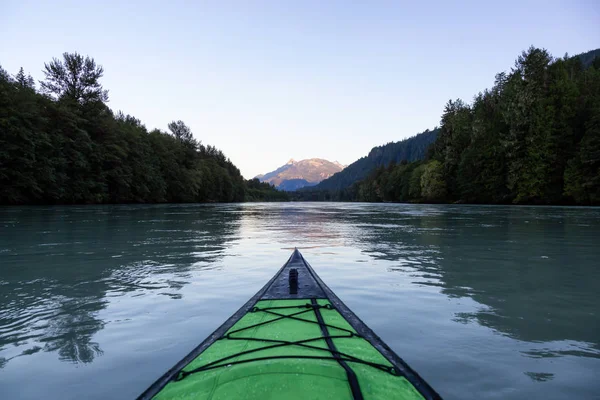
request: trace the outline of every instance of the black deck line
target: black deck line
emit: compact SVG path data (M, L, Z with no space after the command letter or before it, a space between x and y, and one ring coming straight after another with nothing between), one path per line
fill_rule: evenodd
M427 399L441 399L441 396L403 360L384 342L358 317L350 310L320 278L302 255L298 252L306 267L324 291L328 299L331 303L356 331L360 335L366 340L370 342L394 367L397 371L401 374Z
M362 394L358 380L354 371L340 356L337 352L337 349L331 338L329 332L318 307L313 309L315 314L323 335L330 351L331 351L332 355L345 370L347 378L354 400L363 400ZM310 300L313 305L318 305L317 301L314 298Z
M287 261L265 285L237 311L193 350L158 379L136 399L141 400L151 399L163 389L165 385L176 377L178 373L208 347L221 337L255 305L260 299L302 299L311 300L316 297L327 299L359 334L372 344L396 369L402 375L418 390L425 399L442 399L439 395L413 370L343 303L319 277L296 248ZM278 280L287 282L287 275L282 273L293 263L294 268L305 267L312 279L308 279L309 284L304 287L308 290L302 291L299 286L298 295L282 297L281 286ZM299 281L307 282L306 276L302 276L302 271L298 269ZM278 287L266 295L272 286ZM323 294L318 296L313 294Z
M158 379L136 399L141 400L151 399L162 390L167 383L177 376L178 372L186 366L208 347L221 337L238 321L252 308L286 267L295 254L295 251L287 261L267 284L266 284L237 311L193 350Z

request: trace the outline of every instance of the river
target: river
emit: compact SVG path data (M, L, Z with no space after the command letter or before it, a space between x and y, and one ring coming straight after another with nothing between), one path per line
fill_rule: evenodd
M133 399L223 322L267 281L297 248L339 297L446 399L597 398L600 387L600 209L594 208L334 203L251 204L48 207L0 208L0 391L2 399Z

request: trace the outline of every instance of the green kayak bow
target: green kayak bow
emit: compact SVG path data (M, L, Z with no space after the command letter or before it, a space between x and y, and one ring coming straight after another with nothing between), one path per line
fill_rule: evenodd
M439 395L346 306L324 283L296 249L286 263L263 288L203 342L140 395L138 399L325 399L329 400L348 399L440 399Z

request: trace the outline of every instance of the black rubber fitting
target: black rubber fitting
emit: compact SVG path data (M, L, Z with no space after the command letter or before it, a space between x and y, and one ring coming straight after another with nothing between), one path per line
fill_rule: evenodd
M290 294L297 294L298 284L298 273L297 269L293 268L289 270L289 284Z

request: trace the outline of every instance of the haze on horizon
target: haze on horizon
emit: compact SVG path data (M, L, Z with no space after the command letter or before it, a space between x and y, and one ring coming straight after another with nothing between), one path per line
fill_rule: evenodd
M165 130L169 121L182 119L192 129L196 138L221 149L248 179L275 169L291 159L320 158L348 164L365 155L374 146L397 141L437 125L445 103L450 99L471 100L474 94L492 85L496 73L510 68L518 54L531 45L547 48L553 56L573 55L600 47L600 5L594 1L544 1L502 2L502 6L480 2L421 4L398 2L371 2L367 4L309 1L295 4L279 2L207 2L190 6L184 3L112 2L97 4L61 1L46 3L8 0L0 4L0 65L13 75L22 67L40 81L44 63L69 51L91 56L106 69L102 82L110 97L109 106L139 118L149 129L158 128Z

